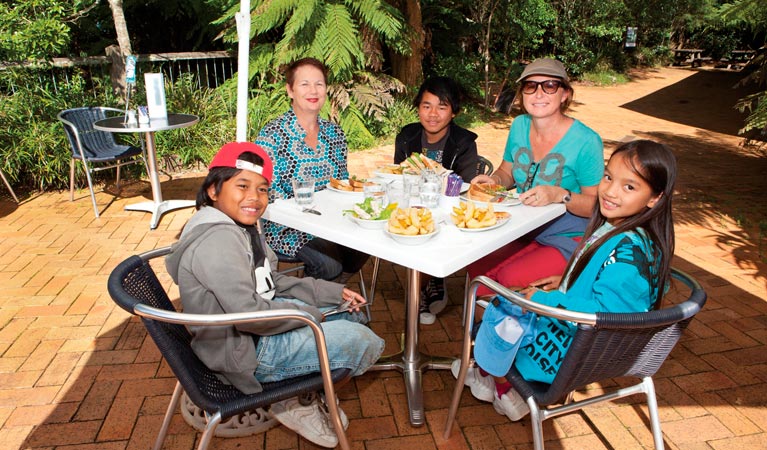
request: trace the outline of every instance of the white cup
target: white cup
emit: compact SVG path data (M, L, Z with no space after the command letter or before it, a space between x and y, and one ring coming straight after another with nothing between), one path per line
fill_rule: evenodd
M315 180L312 178L308 178L303 180L293 179L292 182L294 197L296 204L302 206L308 206L312 204L313 200L315 184Z

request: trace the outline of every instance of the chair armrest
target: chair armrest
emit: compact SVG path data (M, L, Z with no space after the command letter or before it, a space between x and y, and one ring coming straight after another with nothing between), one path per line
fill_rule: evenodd
M592 313L585 313L553 307L534 302L528 299L516 292L507 288L495 281L485 276L478 276L471 281L469 293L470 297L469 305L473 305L476 300L476 293L479 286L483 285L515 304L525 309L540 315L587 325L595 325L597 320L597 315Z
M313 316L306 311L291 309L282 309L253 312L214 314L195 314L171 311L154 307L139 303L135 306L134 311L137 315L153 320L177 324L199 326L212 326L235 325L245 323L254 323L288 319L298 320L307 324L320 325Z

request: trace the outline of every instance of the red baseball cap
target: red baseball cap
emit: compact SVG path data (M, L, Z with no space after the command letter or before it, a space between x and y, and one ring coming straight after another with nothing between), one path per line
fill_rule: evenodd
M218 167L226 167L248 170L263 176L271 184L273 173L273 166L272 162L264 149L252 142L231 142L222 146L218 152L213 158L209 166L209 170ZM262 158L264 162L263 165L259 165L238 159L240 155L247 152L254 153Z

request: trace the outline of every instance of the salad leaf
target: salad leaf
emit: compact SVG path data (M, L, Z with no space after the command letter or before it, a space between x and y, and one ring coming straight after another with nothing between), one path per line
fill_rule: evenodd
M366 220L388 220L397 207L397 203L390 203L384 208L382 208L379 202L373 202L373 198L368 197L361 203L356 203L352 209L343 211L344 214L349 214L355 217Z

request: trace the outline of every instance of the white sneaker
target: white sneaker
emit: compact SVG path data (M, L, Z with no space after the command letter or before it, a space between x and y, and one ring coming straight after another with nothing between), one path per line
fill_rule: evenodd
M431 278L426 288L426 300L428 307L430 313L436 315L443 311L447 305L449 298L447 292L447 286L446 279Z
M496 412L502 415L506 415L511 421L518 421L529 413L529 408L524 400L521 396L515 389L512 388L504 394L500 398L496 395L493 400L493 405Z
M327 406L324 392L320 394L320 399L318 402L320 410L325 416L329 427L332 429L333 428L328 407ZM336 404L339 412L339 416L341 420L342 424L344 430L347 430L349 426L349 422L348 418L345 413L340 407L338 398L336 398Z
M493 402L496 396L496 392L494 379L490 376L482 376L478 367L469 367L464 384L469 387L473 396L479 400L487 402ZM457 379L460 370L461 360L459 359L453 361L451 368L452 375Z
M334 431L327 420L327 416L321 410L320 404L316 401L312 401L308 406L301 405L298 398L294 397L271 405L271 410L273 417L286 427L299 434L316 445L328 448L335 448L338 444L338 439Z

